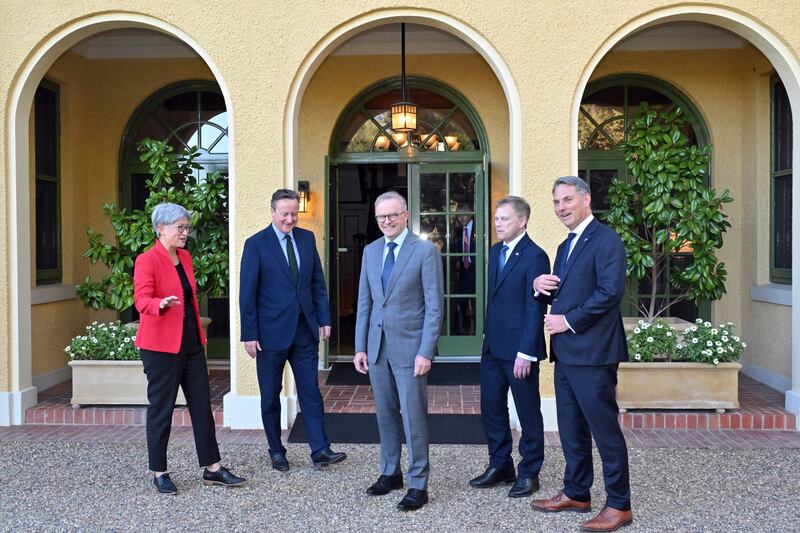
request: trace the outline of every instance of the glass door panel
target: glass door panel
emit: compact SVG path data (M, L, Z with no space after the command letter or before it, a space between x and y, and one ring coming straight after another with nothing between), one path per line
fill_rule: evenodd
M482 342L484 297L486 240L485 236L484 173L481 164L429 164L425 165L410 165L410 194L411 230L436 244L442 256L445 287L445 310L441 336L439 342L439 354L443 356L479 356Z

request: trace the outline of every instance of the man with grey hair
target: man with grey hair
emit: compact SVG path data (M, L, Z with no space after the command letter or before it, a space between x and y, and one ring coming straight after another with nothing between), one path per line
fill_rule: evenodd
M443 313L443 278L441 257L436 246L412 233L407 228L409 214L406 201L400 194L390 190L375 200L375 217L384 236L365 247L359 284L354 363L357 371L369 375L374 394L381 445L381 472L377 481L366 490L368 495L379 496L403 487L403 476L400 463L402 436L405 432L409 464L407 480L408 492L398 504L398 510L409 511L419 509L428 502L427 488L429 475L427 411L427 375L437 348Z
M568 238L558 247L553 273L539 275L532 284L536 299L551 305L550 313L544 316L544 327L550 338L550 359L555 362L554 376L559 433L566 464L563 490L550 499L534 500L531 505L534 510L545 512L569 511L587 513L591 511L590 490L593 482L592 443L593 438L600 454L607 498L604 506L595 517L582 523L583 531L613 531L632 522L627 446L619 424L615 390L619 363L629 360L619 304L624 295L626 272L626 253L619 234L595 220L591 211L590 187L581 178L569 176L556 179L553 188L554 213L569 230Z
M529 205L522 197L508 196L497 202L494 220L498 241L489 251L488 288L480 376L482 421L488 444L489 464L483 473L469 482L473 488L487 488L502 483L515 483L509 492L508 497L525 497L540 489L539 474L544 458L544 433L539 390L539 362L546 358L543 322L546 304L535 299L530 289L534 279L551 271L548 255L531 240L526 231L531 210ZM510 388L522 429L519 447L521 459L516 470L512 456L513 443L508 410L508 392Z
M281 441L281 408L280 397L286 361L292 366L314 467L327 466L344 460L347 454L332 452L324 427L324 407L318 384L318 344L329 338L331 327L327 290L313 232L298 228L299 195L293 190L279 189L271 197L272 224L249 238L245 243L241 262L240 289L241 340L248 355L256 360L258 381L261 393L261 411L272 467L280 471L288 471L290 467L286 457L286 450Z

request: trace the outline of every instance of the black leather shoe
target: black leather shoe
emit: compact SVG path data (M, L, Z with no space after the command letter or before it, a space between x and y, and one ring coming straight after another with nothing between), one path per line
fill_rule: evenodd
M398 503L397 508L402 511L412 511L422 508L428 501L428 494L427 490L423 490L410 488L402 500Z
M534 478L518 478L507 495L512 498L526 497L531 495L540 489L540 482L538 476Z
M516 473L514 467L512 466L505 469L500 469L490 466L489 465L483 474L469 481L470 486L477 488L486 488L491 487L500 483L513 483L516 479Z
M283 472L289 471L290 467L285 455L281 453L273 453L275 454L270 454L270 458L273 469Z
M177 494L177 488L170 478L168 473L165 473L160 476L155 476L153 480L154 484L156 488L159 493L173 495Z
M403 488L403 474L398 474L393 476L380 475L376 482L366 490L366 494L373 496L380 496L385 495L394 490Z
M342 452L333 452L330 448L326 448L315 455L312 459L314 468L321 468L326 466L344 461L347 457L346 453Z
M247 479L236 476L224 467L220 467L217 471L213 472L205 468L203 474L203 483L206 485L220 485L228 487L234 487L243 485Z

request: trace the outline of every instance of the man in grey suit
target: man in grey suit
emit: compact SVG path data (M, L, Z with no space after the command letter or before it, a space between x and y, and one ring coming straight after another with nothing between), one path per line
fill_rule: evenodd
M364 251L359 285L354 362L357 371L369 375L374 394L381 445L381 474L377 481L367 489L367 494L375 496L382 495L403 487L403 477L400 465L402 436L404 430L409 459L408 491L397 507L405 511L419 509L428 502L427 484L429 475L427 411L427 377L437 346L443 314L443 278L441 257L435 245L408 231L408 213L406 200L398 193L391 191L379 196L375 202L375 216L384 237L369 244Z

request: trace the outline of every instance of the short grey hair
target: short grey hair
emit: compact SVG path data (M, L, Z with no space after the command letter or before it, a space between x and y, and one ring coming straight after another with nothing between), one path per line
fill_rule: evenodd
M584 196L588 194L591 195L590 187L582 178L575 176L563 176L565 177L560 177L555 180L553 185L552 192L554 193L556 188L561 185L574 186L579 193Z
M169 225L183 218L190 220L191 214L188 210L178 204L170 203L161 203L154 208L151 217L152 224L157 238L161 236L158 230L158 225Z
M273 211L275 210L278 201L286 199L291 200L296 200L299 204L300 198L299 194L295 191L291 189L278 189L273 193L270 204Z
M380 203L384 201L391 200L398 200L401 204L404 212L408 210L407 205L407 201L402 195L395 191L387 191L377 197L374 203L375 208Z
M509 195L499 200L496 205L496 208L506 205L510 205L517 215L519 217L525 217L527 227L527 221L530 221L531 208L527 201L518 196Z

